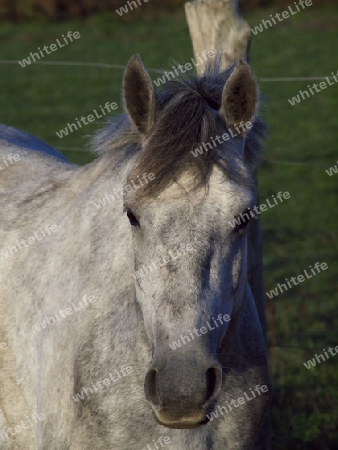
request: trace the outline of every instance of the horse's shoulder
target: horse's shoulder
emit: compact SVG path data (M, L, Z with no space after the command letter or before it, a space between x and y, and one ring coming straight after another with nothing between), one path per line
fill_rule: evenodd
M8 144L10 146L14 146L51 156L57 159L65 162L69 162L67 158L48 144L36 137L26 132L4 124L0 124L0 141L2 145Z

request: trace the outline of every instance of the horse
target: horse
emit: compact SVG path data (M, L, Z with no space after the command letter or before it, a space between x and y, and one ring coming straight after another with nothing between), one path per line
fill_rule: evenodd
M257 218L252 213L259 197L255 172L266 128L259 115L259 93L256 80L250 66L242 60L224 71L216 61L209 65L202 76L185 76L169 81L155 92L152 81L139 55L134 55L126 67L123 78L124 113L109 122L91 141L97 158L83 167L72 164L58 151L27 133L3 125L0 130L1 170L0 265L0 449L5 450L159 450L239 450L268 448L266 426L271 395L265 338L248 278L248 231Z

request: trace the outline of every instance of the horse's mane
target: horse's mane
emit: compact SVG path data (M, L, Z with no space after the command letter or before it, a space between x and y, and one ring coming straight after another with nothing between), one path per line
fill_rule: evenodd
M126 151L138 153L137 164L128 178L136 179L137 175L151 172L155 174L155 180L146 185L147 194L155 194L160 191L173 180L177 179L183 171L189 169L196 181L196 185L207 184L213 165L216 164L230 179L246 185L252 185L252 177L248 177L243 170L243 160L236 155L232 149L231 139L195 158L191 151L214 138L222 121L216 112L220 109L223 88L233 68L223 71L219 71L219 61L208 66L203 76L199 77L184 76L166 83L156 91L157 106L155 124L149 132L146 137L141 135L126 114L119 116L105 127L92 141L93 151L99 155L109 152L118 152L125 156ZM252 123L252 128L247 131L244 159L252 170L256 167L258 156L261 150L266 127L261 118L257 116ZM141 146L146 140L146 145ZM222 123L223 129L226 124Z

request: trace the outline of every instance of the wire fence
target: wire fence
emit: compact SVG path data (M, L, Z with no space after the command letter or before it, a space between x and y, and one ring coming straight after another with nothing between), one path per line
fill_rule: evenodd
M35 65L68 66L93 67L111 69L124 70L126 66L122 65L118 65L105 63L83 62L65 61L37 61L32 64ZM288 82L311 81L322 81L328 79L333 80L333 77L319 76L312 76L310 77L268 77L258 78L258 82ZM19 60L0 60L0 64L6 65L7 64L19 64ZM148 68L148 72L153 72L161 74L165 74L166 70L162 69Z
M104 63L90 62L59 61L37 61L33 64L51 66L63 66L86 67L91 67L109 69L122 70L126 69L124 65L120 65ZM319 76L312 76L310 77L268 77L258 78L258 82L289 82L312 81L321 81L331 77ZM314 167L319 166L325 167L331 165L333 161L326 162L320 161L312 162L290 161L272 160L274 159L261 158L262 163L263 162L274 164L289 165L297 166L301 165ZM58 150L90 153L89 149L78 147L72 147L58 146ZM19 60L0 60L0 64L5 65L11 65L18 64ZM163 74L167 71L153 68L148 68L149 72Z

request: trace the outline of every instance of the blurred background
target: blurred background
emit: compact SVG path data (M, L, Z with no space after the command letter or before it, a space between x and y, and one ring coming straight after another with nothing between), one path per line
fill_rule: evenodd
M281 191L290 193L291 199L261 214L264 237L264 263L266 292L287 278L296 277L318 261L327 263L328 269L270 300L266 296L269 327L269 354L273 385L272 426L272 449L308 449L333 450L338 448L338 354L308 370L303 364L324 350L338 345L337 242L337 199L338 173L330 175L325 171L337 164L338 123L338 82L294 106L287 101L301 90L306 90L319 78L338 73L338 7L336 1L318 0L302 11L252 37L250 60L265 98L262 114L270 128L261 159L259 174L261 203ZM182 0L151 0L120 16L115 10L126 5L126 1L100 0L0 0L0 122L25 130L43 139L66 155L73 163L88 164L94 157L87 151L90 138L104 123L104 117L61 138L55 133L82 116L86 116L107 102L117 102L116 115L122 112L121 87L123 68L133 53L140 54L153 79L158 79L161 70L169 70L174 62L185 64L193 55ZM295 7L293 0L246 0L241 2L241 12L252 28L276 13ZM45 45L50 46L69 31L79 31L81 38L22 68L17 62Z

